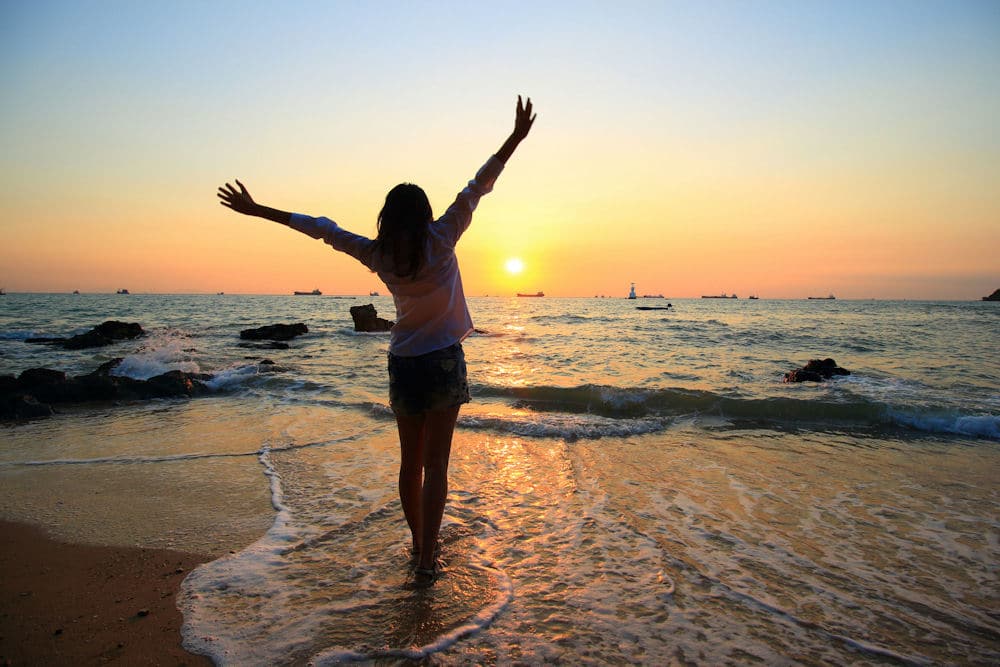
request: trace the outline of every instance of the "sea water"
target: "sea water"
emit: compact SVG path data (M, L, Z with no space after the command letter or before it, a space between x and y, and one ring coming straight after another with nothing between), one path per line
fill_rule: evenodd
M673 300L671 310L637 310L636 305L665 306L667 300L471 298L477 332L465 342L473 401L461 413L454 442L442 542L443 577L430 588L415 587L410 574L409 538L395 491L399 445L386 399L386 335L354 333L348 307L372 301L382 316L392 317L391 299L220 295L11 295L0 297L0 375L42 366L82 375L115 356L125 358L116 372L143 379L173 369L213 374L203 398L62 407L49 419L0 426L0 514L43 524L59 536L98 543L175 547L217 556L186 576L180 597L186 646L222 664L331 664L347 661L528 664L996 664L1000 659L1000 620L997 569L1000 552L1000 365L996 357L1000 312L994 303L956 302ZM25 343L28 337L77 334L107 319L140 322L148 335L105 348L71 351ZM305 322L310 329L286 350L241 349L239 330L277 322ZM820 384L784 384L783 374L813 358L831 357L853 374Z

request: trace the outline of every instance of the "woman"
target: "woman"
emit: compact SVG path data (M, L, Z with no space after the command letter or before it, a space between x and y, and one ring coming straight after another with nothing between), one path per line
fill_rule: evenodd
M468 226L480 198L491 191L494 183L513 152L529 132L535 119L530 98L524 103L519 95L513 132L440 218L435 220L425 192L414 184L403 183L390 190L378 218L377 236L374 240L345 231L331 220L290 213L257 204L240 181L219 188L220 203L241 214L264 218L289 226L352 256L377 274L395 298L396 324L392 327L388 358L390 404L396 417L401 449L399 493L406 520L410 529L418 579L432 583L440 570L434 557L448 489L447 474L453 432L461 404L470 402L462 342L473 330L455 254L455 244Z

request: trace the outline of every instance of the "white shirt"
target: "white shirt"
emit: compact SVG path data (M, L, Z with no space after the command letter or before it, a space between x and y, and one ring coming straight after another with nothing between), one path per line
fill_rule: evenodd
M396 309L396 324L391 328L390 352L398 356L411 357L442 349L461 341L473 331L473 324L465 299L455 248L458 240L471 223L472 215L481 197L490 192L505 164L492 155L443 215L430 224L424 260L415 277L401 277L378 265L378 259L373 257L373 240L344 230L329 218L292 214L290 224L292 228L331 245L334 249L347 253L378 274L393 296Z

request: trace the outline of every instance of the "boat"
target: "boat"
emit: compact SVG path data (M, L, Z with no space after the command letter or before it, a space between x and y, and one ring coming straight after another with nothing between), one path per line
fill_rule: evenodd
M6 295L6 293L4 288L0 288L0 296L5 295Z
M660 294L653 295L649 294L645 294L640 298L647 299L665 299L664 295Z
M74 290L71 294L78 295L80 294L79 290Z
M753 295L748 296L748 299L753 300L758 300L759 298L759 296L755 294Z
M315 289L311 291L294 291L292 295L309 295L318 296L323 294L319 289Z
M116 294L122 295L126 295L130 294L129 290L123 288L116 291Z
M706 299L738 299L738 296L735 294L729 295L724 292L720 295L702 295L701 298Z
M369 297L376 297L380 296L379 292L377 291L373 290L369 292Z
M832 293L825 297L819 297L811 296L807 297L809 301L810 300L835 300L836 298Z
M627 298L631 300L637 299L636 295L635 290L635 283L631 283L629 294Z
M519 293L517 293L517 297L543 297L545 296L543 292L540 291L533 294Z
M671 303L667 303L667 306L636 306L636 310L648 311L657 310L673 310L673 307Z

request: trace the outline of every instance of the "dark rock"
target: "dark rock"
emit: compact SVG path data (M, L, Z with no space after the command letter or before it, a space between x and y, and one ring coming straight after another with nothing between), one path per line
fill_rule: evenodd
M394 322L377 317L377 312L373 304L366 304L366 305L350 307L350 313L354 322L355 331L362 332L382 332L389 331L394 324Z
M25 343L40 344L60 344L68 340L64 337L38 337L34 338L29 338L25 339Z
M52 415L50 404L77 403L94 401L131 400L185 396L192 397L206 393L209 389L204 383L214 377L206 374L171 371L146 380L111 375L110 372L122 359L113 359L89 374L68 378L64 372L50 369L27 369L17 379L10 376L0 376L0 419L20 419Z
M115 340L134 339L144 335L144 331L138 323L128 323L117 321L106 321L92 330L102 335Z
M9 375L0 375L0 394L4 394L13 392L19 388L19 381L15 376Z
M33 396L24 394L19 395L15 394L9 394L0 398L0 418L11 419L31 419L51 416L53 413L51 406L38 402Z
M143 388L153 397L194 396L203 393L206 389L205 385L198 381L189 374L178 370L173 370L148 379Z
M112 339L101 334L95 330L90 331L82 334L76 335L60 343L64 348L72 350L106 346L115 343Z
M303 334L308 333L308 328L304 323L284 324L278 324L268 325L253 329L248 329L240 331L240 338L248 340L259 340L286 341Z
M820 382L834 376L845 375L850 375L849 371L838 366L832 358L827 358L822 360L815 359L811 360L801 369L796 369L785 374L784 378L784 382L801 382L805 381Z
M982 301L1000 301L1000 288L996 289L991 295L982 297Z
M277 341L271 341L267 343L239 343L238 346L242 348L253 349L289 349L290 346L286 343Z
M25 339L29 343L61 345L67 349L83 349L110 345L119 340L133 339L141 336L145 333L139 323L128 323L117 321L107 321L94 327L88 332L67 338L57 337L48 338L42 337Z
M55 385L66 381L67 377L64 372L45 368L32 368L22 372L18 378L18 383L21 388L29 390L36 387L43 386Z

